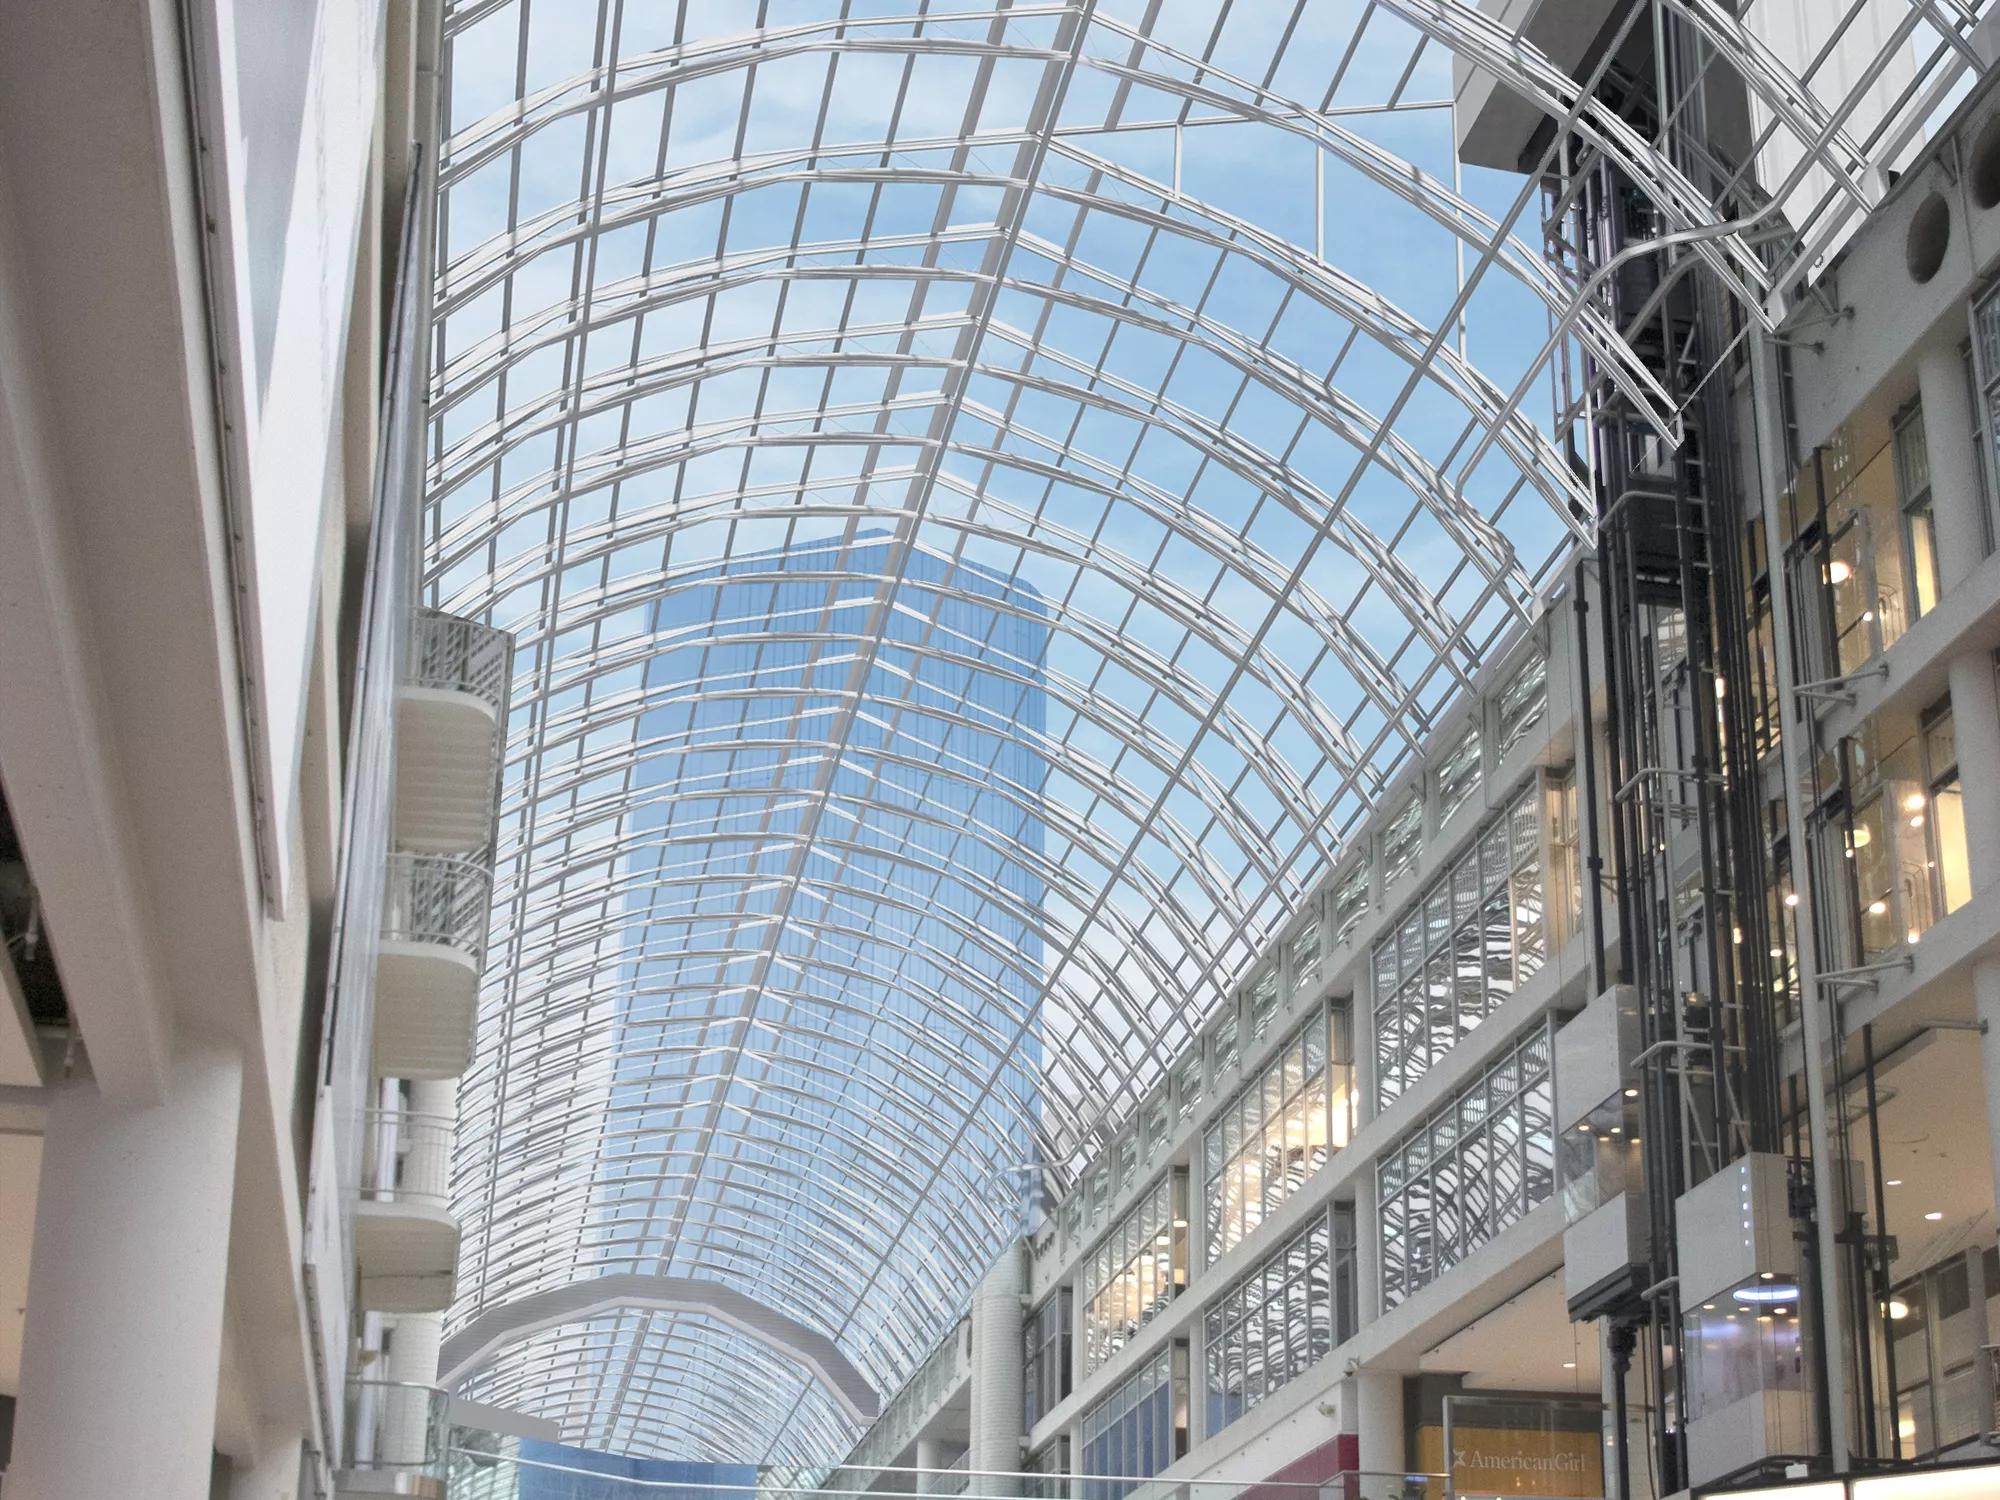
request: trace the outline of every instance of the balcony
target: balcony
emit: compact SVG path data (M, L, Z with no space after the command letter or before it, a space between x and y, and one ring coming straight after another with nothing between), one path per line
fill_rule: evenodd
M376 964L373 1070L377 1076L418 1080L451 1078L463 1072L470 1061L475 1007L491 902L491 872L474 860L449 855L400 853L389 855L381 932Z
M342 1460L334 1486L338 1500L351 1496L406 1496L440 1500L446 1492L449 1397L445 1392L427 1386L353 1379L348 1384Z
M362 1305L369 1310L398 1313L439 1312L449 1304L461 1232L449 1208L449 1178L453 1138L453 1123L442 1117L397 1110L375 1110L367 1115L362 1183L355 1217L354 1236Z
M398 691L396 770L396 838L403 847L431 853L470 853L488 842L491 830L512 652L511 638L503 631L438 611L420 608L413 617L407 678Z

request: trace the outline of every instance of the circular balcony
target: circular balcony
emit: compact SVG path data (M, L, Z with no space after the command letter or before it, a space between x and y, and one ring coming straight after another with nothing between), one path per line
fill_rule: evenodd
M470 1060L475 1009L491 902L491 874L479 861L451 856L405 852L389 856L376 968L373 1067L376 1076L415 1079L445 1079L462 1073Z

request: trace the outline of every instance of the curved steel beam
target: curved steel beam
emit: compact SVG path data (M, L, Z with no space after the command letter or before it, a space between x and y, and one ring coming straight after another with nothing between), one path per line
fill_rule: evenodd
M873 1419L880 1407L878 1393L829 1338L731 1287L707 1280L664 1275L617 1274L578 1281L563 1287L485 1308L445 1340L440 1355L440 1385L455 1390L506 1348L549 1328L588 1320L608 1311L636 1308L709 1317L732 1327L809 1372L858 1423Z

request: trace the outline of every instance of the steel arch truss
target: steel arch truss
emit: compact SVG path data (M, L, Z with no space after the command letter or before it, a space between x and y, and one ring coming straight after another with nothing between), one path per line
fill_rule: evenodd
M1454 166L1453 57L1535 104L1555 125L1543 162L1608 159L1649 197L1661 233L1767 317L1837 243L1974 59L1970 0L1829 0L1826 39L1785 36L1773 1L1650 0L1749 92L1757 140L1746 161L1682 162L1472 0L1046 0L787 5L762 31L736 30L757 7L592 0L460 0L446 9L448 99L425 561L433 599L511 628L518 644L497 859L495 923L475 1061L463 1084L455 1197L465 1228L457 1328L607 1276L715 1286L829 1345L886 1398L961 1311L972 1278L1020 1224L1022 1167L1062 1190L1285 922L1492 650L1523 622L1593 514L1551 378L1555 360L1587 361L1669 440L1679 414L1594 296L1588 266L1544 255L1539 179ZM850 1406L695 1298L608 1307L495 1348L468 1393L559 1419L571 1441L686 1458L834 1462L856 1433ZM1854 65L1856 40L1890 42L1888 60Z

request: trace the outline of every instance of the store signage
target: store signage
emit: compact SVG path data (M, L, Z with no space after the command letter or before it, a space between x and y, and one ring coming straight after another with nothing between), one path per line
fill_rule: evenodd
M1460 1500L1501 1496L1564 1497L1568 1500L1590 1500L1603 1495L1602 1438L1599 1429L1565 1430L1456 1426L1453 1432L1451 1461L1452 1493ZM1431 1473L1445 1473L1442 1428L1424 1425L1418 1432L1419 1467Z

